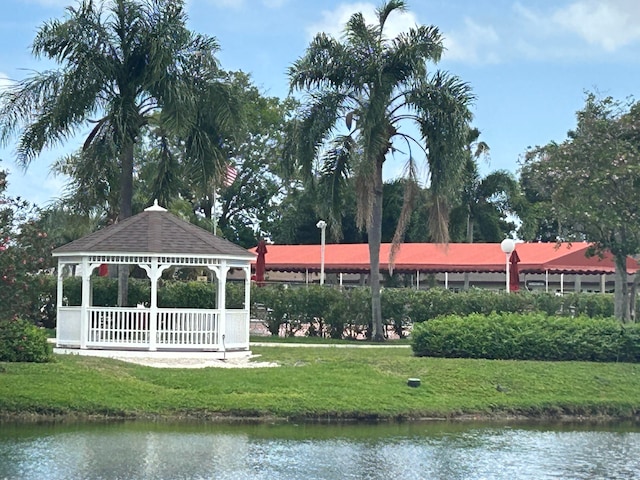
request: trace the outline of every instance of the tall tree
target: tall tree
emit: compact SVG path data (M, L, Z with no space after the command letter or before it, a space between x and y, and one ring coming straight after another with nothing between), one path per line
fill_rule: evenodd
M377 9L377 23L368 26L361 12L354 14L347 22L342 42L322 32L313 39L304 55L294 63L289 72L291 88L307 91L308 102L298 124L295 158L305 173L313 174L315 159L322 157L325 173L330 173L335 180L334 197L349 178L356 191L359 225L367 229L371 270L373 339L380 340L384 338L380 305L380 274L379 270L383 196L383 165L389 154L400 151L395 143L401 141L408 154L407 176L408 180L404 204L393 244L399 244L409 219L414 197L418 190L416 163L412 150L415 145L426 157L430 173L429 181L434 200L429 224L437 240L447 242L447 220L451 194L459 185L466 133L471 116L469 107L472 97L469 86L458 79L440 71L428 76L427 63L439 61L443 49L441 35L435 26L418 26L391 39L386 36L385 27L391 14L407 10L403 0L390 0ZM417 125L422 138L417 140L402 130L408 124Z
M216 126L233 118L232 99L220 75L215 54L219 46L214 38L193 34L187 29L183 0L116 0L101 2L83 0L75 7L68 7L64 19L47 21L38 31L32 46L33 55L57 62L60 68L35 74L9 87L0 97L0 139L5 143L18 131L17 161L26 167L44 149L77 134L88 124L94 125L83 144L82 159L88 162L117 160L118 184L109 186L119 192L119 219L132 215L134 148L151 115L156 113L164 127L178 133L183 138L186 154L193 162L194 180L202 182L223 174L226 159L221 152ZM127 281L123 268L121 285Z
M243 122L235 135L229 135L225 141L237 173L235 180L230 184L222 185L219 193L218 226L225 237L246 247L255 246L259 238L269 233L270 225L280 212L277 205L290 186L282 181L281 162L285 142L284 134L298 104L292 97L282 99L265 95L253 84L249 75L240 71L228 74L234 97L239 100Z
M488 242L500 242L512 231L516 229L515 224L506 218L514 212L511 199L517 196L517 182L511 174L505 171L495 171L483 178L479 172L478 160L482 157L488 158L489 152L489 146L483 141L479 140L480 132L477 128L473 128L468 131L466 151L466 157L461 192L451 213L450 230L450 236L454 241L472 243L477 240ZM469 288L470 272L464 272L464 290Z
M583 240L583 236L575 233L566 228L555 213L552 196L554 189L554 179L538 169L537 162L524 162L519 173L519 183L522 194L517 205L518 215L521 223L518 229L518 237L526 241L549 242L555 242L561 239L566 241L577 240Z
M16 318L28 319L37 323L41 316L41 298L44 275L39 275L53 266L51 250L54 245L52 239L42 227L39 221L40 210L24 200L7 196L5 191L7 186L7 173L0 168L0 320Z
M557 218L564 228L572 234L593 243L593 254L600 254L609 250L616 259L615 317L626 320L631 317L633 298L628 288L626 262L628 256L640 254L640 206L637 200L640 194L640 102L624 103L610 98L599 98L591 93L587 95L585 108L577 113L577 126L561 144L553 143L527 151L525 166L536 173L538 178L546 178L549 183L550 217Z

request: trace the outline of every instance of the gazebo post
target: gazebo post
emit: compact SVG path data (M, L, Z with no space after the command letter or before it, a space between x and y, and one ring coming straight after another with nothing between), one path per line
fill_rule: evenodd
M151 260L151 268L147 273L150 279L150 287L151 292L150 299L149 337L149 351L157 351L157 328L158 324L157 319L158 315L157 302L157 286L159 274L158 269L158 258L154 256Z
M57 319L61 318L60 312L63 305L64 297L63 286L64 284L63 269L65 265L62 261L62 259L58 259L57 274L57 280L56 303L56 313ZM59 346L60 340L60 328L56 328L56 346Z
M222 350L226 351L225 339L226 335L226 279L229 269L226 260L222 260L218 270L219 274L218 285L218 292L217 294L218 298L219 320L219 334L222 345Z
M227 265L226 260L221 260L220 264L216 265L210 265L208 268L215 274L217 281L217 290L216 294L217 298L218 321L217 336L218 338L216 343L222 344L222 351L226 351L225 341L226 331L226 278L229 268Z
M165 269L169 267L169 265L159 265L158 258L157 256L152 256L150 264L139 264L140 268L144 269L150 281L150 293L149 316L149 351L157 351L158 313L157 298L158 286L158 281Z
M87 349L87 337L89 318L89 309L91 302L91 268L89 263L87 257L83 257L82 262L82 280L81 303L80 339L80 349Z
M245 279L245 283L244 308L249 311L250 305L251 275L251 266L247 266L242 268L244 273Z

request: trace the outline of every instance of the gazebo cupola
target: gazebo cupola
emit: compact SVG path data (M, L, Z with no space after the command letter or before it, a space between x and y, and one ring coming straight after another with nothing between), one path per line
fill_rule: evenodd
M107 356L130 355L134 352L144 352L145 356L153 355L172 356L198 356L203 354L212 358L221 358L234 354L249 355L250 266L256 255L247 250L183 220L170 213L156 203L138 214L58 248L52 254L58 259L57 294L57 326L56 349L62 353L77 353ZM178 308L162 308L158 306L158 282L163 272L169 267L196 267L210 270L216 278L216 309ZM150 298L144 305L115 307L94 306L92 300L92 273L102 265L136 265L145 271L150 281ZM68 266L79 266L82 277L81 305L64 305L63 274ZM240 308L226 308L226 285L229 269L242 270L244 279L244 305Z

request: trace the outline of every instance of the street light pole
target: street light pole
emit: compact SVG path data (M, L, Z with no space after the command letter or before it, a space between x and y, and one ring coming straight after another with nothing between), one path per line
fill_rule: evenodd
M320 285L324 285L324 273L325 251L325 236L326 222L323 220L319 220L316 225L321 231L321 264L320 281Z
M511 239L507 238L501 242L501 250L505 253L506 259L506 292L510 294L510 254L514 251L515 247L515 242Z

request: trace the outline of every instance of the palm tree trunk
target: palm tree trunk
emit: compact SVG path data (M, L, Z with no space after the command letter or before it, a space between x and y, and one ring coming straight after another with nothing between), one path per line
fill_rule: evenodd
M627 280L626 261L626 255L615 255L615 265L616 263L615 280L614 307L614 316L618 319L624 322L628 322L630 319L631 311L629 300L629 292Z
M471 218L471 214L467 214L467 226L466 230L467 236L467 243L473 243L473 238L474 224ZM470 283L470 273L465 271L464 276L464 287L463 287L465 291L469 289Z
M381 241L382 219L383 190L382 169L382 162L378 161L376 165L376 169L374 181L374 190L372 212L372 216L368 233L368 242L370 259L371 277L372 315L372 339L375 341L384 341L384 335L382 321L380 287L380 247Z
M120 156L121 169L120 188L120 220L124 220L132 215L133 179L133 158L134 146L132 141L123 146ZM129 264L120 264L118 271L118 306L128 306L128 290L129 268Z

